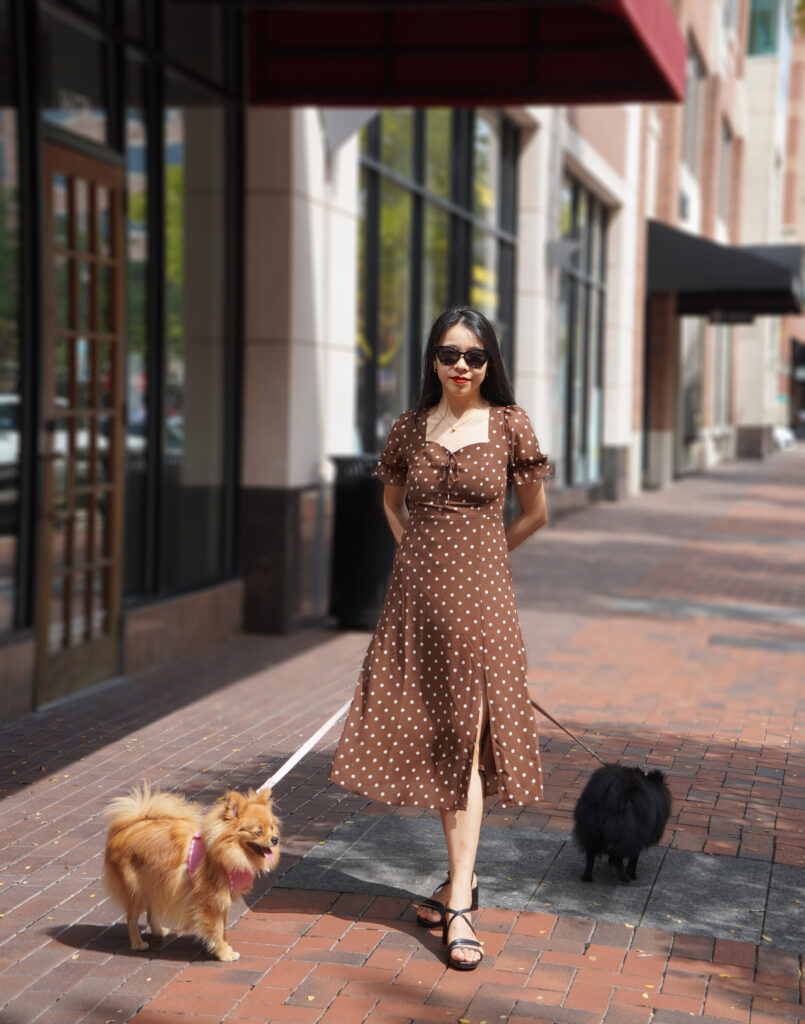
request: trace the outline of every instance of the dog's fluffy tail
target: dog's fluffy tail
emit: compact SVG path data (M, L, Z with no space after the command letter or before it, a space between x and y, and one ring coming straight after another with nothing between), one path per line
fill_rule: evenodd
M127 795L118 797L112 801L106 809L105 813L110 819L110 832L143 820L176 819L185 820L195 827L199 819L199 813L195 805L189 803L178 795L157 790L152 790L148 782L143 782L140 786L134 787Z

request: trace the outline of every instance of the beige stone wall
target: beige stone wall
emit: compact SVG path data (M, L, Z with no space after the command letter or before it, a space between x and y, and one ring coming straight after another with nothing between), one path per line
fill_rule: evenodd
M242 480L246 487L299 487L326 477L328 454L352 452L355 391L354 353L357 275L357 138L347 142L329 155L317 109L250 108L247 117L246 273Z

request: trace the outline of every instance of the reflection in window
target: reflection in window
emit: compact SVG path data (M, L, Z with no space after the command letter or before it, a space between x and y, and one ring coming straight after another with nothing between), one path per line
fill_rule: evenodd
M362 450L364 443L363 432L364 426L363 419L372 407L375 383L372 377L373 351L367 325L366 300L366 275L359 272L357 276L358 299L356 325L356 345L355 349L357 384L357 397L354 426L354 446L356 451ZM365 168L361 166L359 180L357 266L362 269L366 265L367 233L367 215L369 176ZM366 141L366 128L361 131L361 146L365 149ZM368 448L373 447L370 441Z
M413 150L414 112L407 109L385 111L380 118L380 156L381 162L391 170L404 177L410 178L412 174Z
M449 215L445 211L429 204L425 207L424 220L424 241L422 294L421 339L421 347L423 352L431 325L439 313L449 305Z
M142 528L146 520L146 472L148 453L148 427L149 423L147 303L148 217L147 139L143 66L131 60L127 68L127 106L125 114L127 182L127 352L126 375L127 418L125 456L126 482L126 511L124 591L127 595L145 590L145 539Z
M497 320L499 291L497 267L497 242L494 236L474 228L473 236L470 293L470 305L477 309L493 323Z
M181 587L211 579L219 573L222 559L223 441L226 435L224 413L225 203L225 111L213 99L173 80L169 80L164 118L165 176L165 361L162 466L163 490L163 579L166 587Z
M752 0L751 5L747 53L751 55L771 55L777 53L780 12L780 0Z
M425 112L425 142L426 152L425 156L426 170L425 184L428 191L441 198L450 198L451 185L452 131L452 120L451 111L447 109L435 109Z
M223 84L225 36L222 20L223 13L217 4L180 2L164 4L164 37L166 54L170 60L174 60L216 83Z
M135 38L141 40L144 34L144 17L143 0L124 0L124 23L126 32Z
M11 97L7 37L8 13L6 0L0 0L0 105L0 631L12 629L14 623L15 577L17 554L20 437L21 423L18 315L18 243L17 115Z
M679 421L682 435L677 438L680 448L678 469L683 472L688 469L686 448L699 439L702 425L702 389L704 358L704 322L703 318L685 317L682 321L679 360L680 392L679 399L681 407Z
M381 185L379 299L378 321L376 442L381 448L395 418L406 404L409 387L407 337L408 339L410 254L411 240L411 197L409 193L384 180Z
M702 126L704 114L705 68L693 38L688 36L688 57L684 113L683 159L691 174L698 176L700 163Z
M602 354L605 308L606 242L607 211L599 199L568 175L564 175L560 197L560 221L563 237L578 242L578 247L562 268L557 327L558 427L555 472L556 480L568 486L594 484L601 476L602 400Z
M731 406L732 374L731 327L720 324L714 326L712 335L711 412L712 425L717 428L727 428L732 421Z
M494 111L436 109L425 111L396 110L383 112L363 130L359 234L358 332L356 350L358 382L357 437L365 452L383 445L389 427L399 413L417 401L423 347L434 319L449 304L472 304L488 315L498 329L505 360L510 355L514 284L515 246L513 222L500 225L501 210L514 210L517 131L513 124Z
M43 120L100 143L107 142L107 102L105 84L105 44L93 34L81 30L54 14L43 11L40 15L41 106Z
M730 214L732 166L733 136L732 132L727 122L722 118L719 158L719 176L718 213L721 218L728 222Z
M571 315L572 306L571 295L572 286L570 277L566 274L562 274L561 278L557 319L556 360L557 394L556 403L556 454L552 457L555 479L559 482L566 482L568 475L566 461L568 426L568 403L567 399L570 358L569 358Z
M496 112L480 111L476 114L473 144L473 210L476 216L492 225L497 225L498 221L501 149L500 132L500 117Z

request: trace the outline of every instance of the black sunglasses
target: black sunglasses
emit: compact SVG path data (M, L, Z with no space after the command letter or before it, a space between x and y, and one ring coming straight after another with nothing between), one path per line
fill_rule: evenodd
M489 357L488 351L480 347L462 351L455 346L445 345L440 345L436 347L437 358L444 366L451 366L455 364L463 357L466 364L473 369L479 369L485 365Z

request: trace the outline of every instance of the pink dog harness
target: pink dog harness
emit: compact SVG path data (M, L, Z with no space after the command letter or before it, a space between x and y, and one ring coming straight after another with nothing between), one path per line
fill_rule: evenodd
M201 831L194 833L191 843L188 860L188 872L191 878L204 857L204 845ZM235 892L249 887L255 879L255 872L246 869L227 873L230 887L230 893L234 896Z

